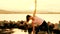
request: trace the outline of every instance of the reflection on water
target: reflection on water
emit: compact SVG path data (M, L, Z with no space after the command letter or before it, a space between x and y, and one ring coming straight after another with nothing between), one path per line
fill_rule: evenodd
M16 28L12 30L15 32L11 34L28 34L28 32L25 32L22 30Z
M15 29L0 29L0 34L28 34L28 32L24 32L24 31L17 28L13 28Z

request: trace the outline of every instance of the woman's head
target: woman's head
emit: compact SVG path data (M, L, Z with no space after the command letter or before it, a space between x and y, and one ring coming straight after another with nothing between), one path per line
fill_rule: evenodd
M32 16L28 15L26 17L27 22L32 18L30 17Z

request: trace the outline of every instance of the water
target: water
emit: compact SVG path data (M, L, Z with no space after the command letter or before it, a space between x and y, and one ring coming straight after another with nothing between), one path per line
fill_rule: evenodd
M4 20L11 21L9 20L15 21L22 20L26 20L26 15L28 14L0 14L0 21ZM47 22L50 21L52 23L58 23L58 22L60 19L60 14L36 14L36 16L37 16L47 21ZM32 15L31 13L30 15Z
M16 28L12 30L15 32L11 34L28 34L28 32L25 32L22 30Z

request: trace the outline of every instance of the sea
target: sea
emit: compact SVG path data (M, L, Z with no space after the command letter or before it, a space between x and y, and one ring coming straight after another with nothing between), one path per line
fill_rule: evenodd
M15 22L20 21L22 21L20 20L26 21L26 15L30 15L33 16L33 14L0 14L0 21L7 20L8 21L12 20L10 21L17 21ZM47 22L50 21L52 23L59 23L60 19L60 14L37 14L34 16L36 16L43 19Z

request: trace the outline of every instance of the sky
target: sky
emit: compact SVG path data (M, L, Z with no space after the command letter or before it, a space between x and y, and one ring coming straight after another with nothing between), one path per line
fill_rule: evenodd
M34 11L35 5L34 7L35 3L34 5L34 0L0 0L0 10L4 10L13 11L19 12L17 11ZM37 0L37 11L43 11L56 12L60 12L60 0ZM24 20L26 15L18 15L12 16L14 15L10 16L12 15L3 15L5 14L1 15L0 13L1 16L0 17L1 20L5 20L3 19L8 20L6 19L11 20L18 20L20 17L23 21L23 18ZM45 21L51 20L49 21L56 22L60 20L60 14L58 15L52 15L54 14L48 15L49 14L45 15L40 16L45 19L47 20ZM39 14L38 16L40 17ZM17 16L17 17L16 18L16 16ZM52 17L51 18L51 16L52 16Z
M0 0L0 11L2 9L3 10L16 11L33 11L34 9L34 4L35 6L34 1L35 0ZM37 0L37 11L51 11L56 12L60 12L60 0Z

